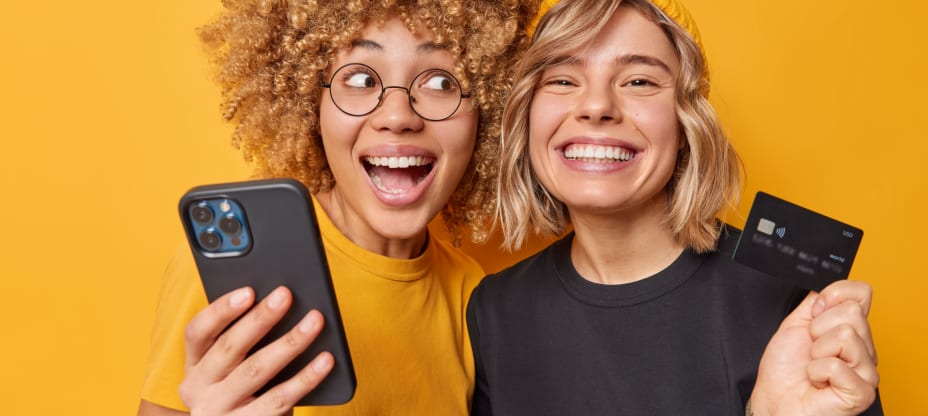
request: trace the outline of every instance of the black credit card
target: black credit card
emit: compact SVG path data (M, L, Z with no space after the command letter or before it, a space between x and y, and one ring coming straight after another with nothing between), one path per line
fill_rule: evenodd
M834 281L847 278L863 235L862 230L791 203L763 192L758 191L733 256L735 261L757 270L789 281L803 288L819 291Z

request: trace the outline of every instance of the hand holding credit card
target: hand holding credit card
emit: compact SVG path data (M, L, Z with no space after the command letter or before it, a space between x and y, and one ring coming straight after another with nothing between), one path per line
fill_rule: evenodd
M863 235L862 230L791 203L763 192L758 191L733 256L733 260L762 272L784 279L809 290L820 291L834 281L847 278Z

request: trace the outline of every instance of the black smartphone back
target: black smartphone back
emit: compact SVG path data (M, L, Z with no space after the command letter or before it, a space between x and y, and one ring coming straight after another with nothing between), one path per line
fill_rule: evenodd
M284 318L255 346L254 351L279 338L291 329L312 309L320 310L325 319L324 329L312 345L271 380L259 393L293 376L322 351L328 351L336 357L333 370L317 388L301 400L297 405L331 405L345 403L353 397L356 381L348 347L315 215L308 192L300 182L290 179L273 179L201 186L192 189L183 196L179 205L180 214L209 302L239 287L250 286L255 290L258 299L262 299L278 286L287 286L293 294L293 303Z

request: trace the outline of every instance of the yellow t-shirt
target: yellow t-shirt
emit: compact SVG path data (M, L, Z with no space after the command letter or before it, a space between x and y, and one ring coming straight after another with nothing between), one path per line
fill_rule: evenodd
M296 407L294 415L465 415L469 412L474 380L474 364L464 316L466 303L472 290L483 276L482 268L472 259L441 241L430 239L425 252L416 259L393 259L367 251L354 244L336 229L322 209L313 201L357 377L357 388L353 399L342 406ZM208 304L189 250L185 246L166 269L152 334L151 350L142 392L142 399L164 406L181 410L188 410L178 396L178 387L184 375L184 329L190 319Z

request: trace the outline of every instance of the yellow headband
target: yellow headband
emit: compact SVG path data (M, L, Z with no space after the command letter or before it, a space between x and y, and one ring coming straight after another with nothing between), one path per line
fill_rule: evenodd
M558 0L542 0L540 4L539 3L539 8L536 14L528 25L526 30L529 37L533 36L536 28L541 19L548 11L552 7L560 1Z
M701 53L705 56L705 52L702 45L698 29L690 14L680 1L676 0L651 0L652 3L660 9L669 17L689 33L699 48ZM539 10L529 25L527 29L529 36L533 35L534 31L542 16L560 0L543 0L539 6Z

